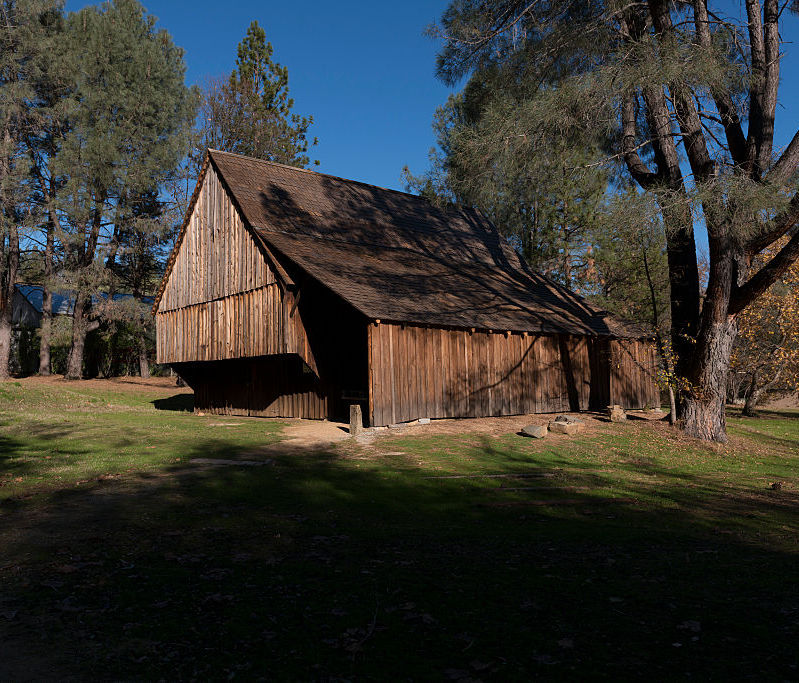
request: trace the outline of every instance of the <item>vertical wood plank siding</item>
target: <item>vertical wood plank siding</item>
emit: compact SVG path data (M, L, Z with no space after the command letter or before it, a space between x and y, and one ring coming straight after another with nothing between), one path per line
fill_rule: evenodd
M264 357L210 362L173 364L177 370L195 390L195 409L213 414L270 417L296 417L312 419L325 419L328 415L328 392L317 376L308 372L297 355L278 355Z
M611 340L610 345L609 359L610 377L610 403L619 404L627 408L655 407L660 405L660 392L653 379L656 373L657 363L656 351L653 344L627 340Z
M294 308L295 294L278 283L272 269L244 225L235 207L214 170L211 166L207 172L156 313L157 362L162 363L178 363L219 360L277 354L296 353L315 371L316 366L299 312Z
M606 408L609 396L629 409L657 404L659 394L653 381L654 355L651 345L644 342L610 342L586 338L562 335L552 336L427 328L382 323L370 329L370 400L373 424L382 425L419 418L474 417ZM618 363L609 377L607 357L609 352Z
M299 310L292 311L295 296L293 292L286 292L275 283L265 287L224 297L217 300L156 313L157 359L158 363L177 363L219 360L277 354L296 353L316 372L316 364Z
M256 289L274 283L275 276L243 222L214 170L211 166L207 172L166 285L157 312L173 310L200 303L221 299L227 296Z

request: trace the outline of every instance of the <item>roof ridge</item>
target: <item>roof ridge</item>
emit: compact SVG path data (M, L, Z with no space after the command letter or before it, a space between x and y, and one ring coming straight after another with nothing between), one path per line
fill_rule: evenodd
M431 206L443 211L447 209L442 209L429 200L422 196L357 180L322 172L254 157L211 148L207 148L209 153L216 154L221 154L290 170L329 178L349 184L355 184L401 195L425 202ZM478 210L472 207L457 205L457 210L462 211L467 210L478 213Z

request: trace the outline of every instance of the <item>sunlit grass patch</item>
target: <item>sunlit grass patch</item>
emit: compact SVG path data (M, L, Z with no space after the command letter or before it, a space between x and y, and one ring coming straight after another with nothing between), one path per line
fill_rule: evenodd
M280 439L282 423L265 420L244 420L233 430L218 427L219 419L213 416L196 416L184 409L192 396L158 388L132 392L111 386L98 388L96 383L53 383L44 386L22 382L7 382L0 386L0 499L60 489L70 485L79 485L100 476L168 468L194 457L216 457L241 448L257 449Z

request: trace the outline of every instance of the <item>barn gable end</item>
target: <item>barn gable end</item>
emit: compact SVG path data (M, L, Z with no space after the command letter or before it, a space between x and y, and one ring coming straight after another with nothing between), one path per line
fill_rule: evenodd
M172 255L156 305L157 335L157 359L159 363L179 363L222 360L280 354L297 354L310 368L315 369L315 363L300 316L295 305L296 296L279 277L281 266L272 263L245 223L212 163L207 162L182 233Z
M169 274L164 284L157 310L163 312L216 300L265 287L276 282L275 276L245 225L213 166L209 165L206 171L172 262Z

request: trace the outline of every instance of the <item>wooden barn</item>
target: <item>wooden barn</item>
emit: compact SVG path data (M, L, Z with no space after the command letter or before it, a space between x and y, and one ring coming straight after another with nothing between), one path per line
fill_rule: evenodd
M153 307L157 323L157 361L171 365L195 391L195 409L219 414L347 419L350 404L360 403L366 420L376 426L420 418L473 417L606 408L612 402L634 409L660 403L654 379L654 349L640 331L595 309L573 293L528 268L485 217L472 209L442 210L420 197L340 178L209 149L188 212Z

